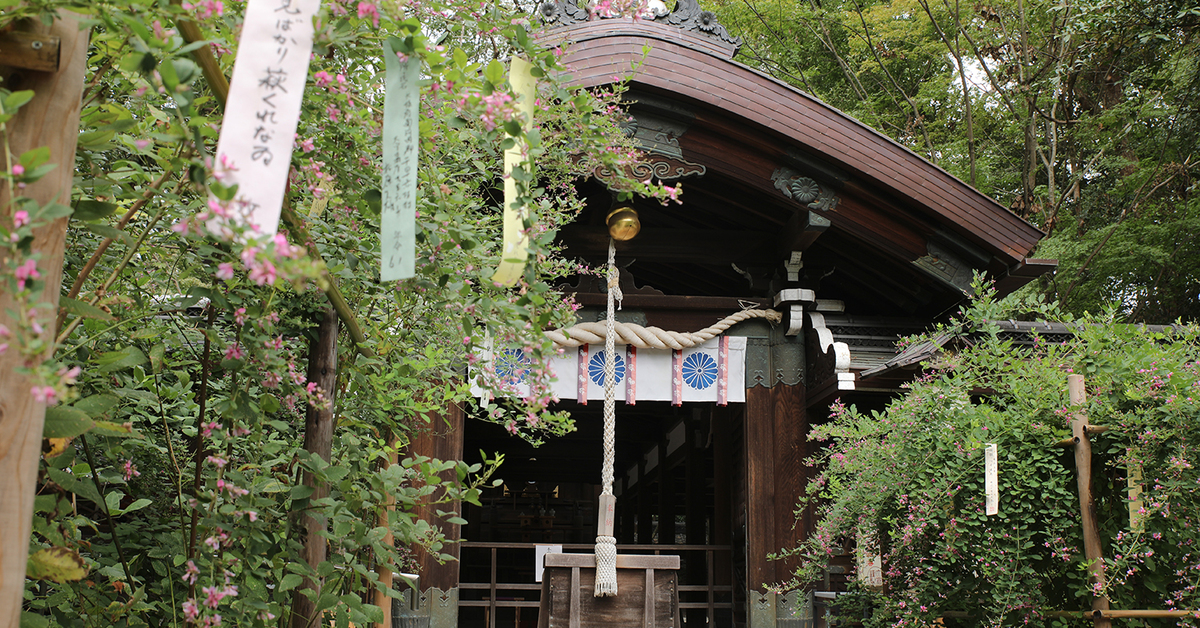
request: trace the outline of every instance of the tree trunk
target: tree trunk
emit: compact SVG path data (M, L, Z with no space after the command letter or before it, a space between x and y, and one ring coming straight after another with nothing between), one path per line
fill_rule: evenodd
M317 337L310 345L307 377L310 382L315 382L327 397L328 403L321 408L308 404L305 422L305 450L329 462L331 455L334 414L333 410L337 376L337 352L338 316L332 308L325 308ZM300 558L315 570L326 559L327 551L326 539L320 535L327 528L324 517L311 515L307 510L300 513L299 519L303 545ZM316 602L321 590L322 582L306 579L293 593L290 628L306 628L317 625ZM309 504L328 495L328 486L317 483L311 473L305 472L303 485L315 487L308 501ZM311 599L304 591L311 591Z
M0 546L0 628L15 628L19 625L45 410L31 395L31 381L13 371L25 363L15 345L0 355L0 530L4 531ZM59 72L11 71L4 67L4 86L11 91L31 89L36 94L7 125L9 148L14 155L42 146L50 147L50 161L59 167L37 182L29 185L20 193L44 205L52 200L69 204L84 82L88 36L73 16L65 13L49 27L50 33L61 38ZM54 342L54 314L59 300L67 218L61 218L35 232L33 250L41 255L37 265L44 281L44 289L34 300L51 304L50 309L42 309L45 329L43 341ZM0 322L14 330L18 326L5 313L15 307L10 294L0 290ZM11 220L11 191L6 183L0 183L0 219ZM33 359L39 362L51 356L52 349Z

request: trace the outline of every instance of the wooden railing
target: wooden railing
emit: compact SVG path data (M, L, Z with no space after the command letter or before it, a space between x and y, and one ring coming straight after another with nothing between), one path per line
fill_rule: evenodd
M460 608L485 608L485 628L497 628L497 608L515 608L515 628L521 628L521 608L539 608L542 585L533 581L532 575L524 582L499 582L497 576L499 565L497 558L500 550L528 550L526 565L533 566L536 543L506 543L462 542L462 559L464 565L481 563L481 552L487 556L490 577L487 582L477 581L460 581ZM732 585L716 583L717 554L726 553L724 564L728 564L728 555L731 548L727 545L683 545L617 544L618 554L680 555L684 560L704 557L704 582L689 581L689 576L698 570L690 566L679 573L680 609L685 621L692 616L691 609L705 609L706 626L715 628L718 610L732 609ZM591 544L561 544L565 553L591 553L595 547ZM482 592L481 599L474 599L473 591ZM701 596L704 601L696 601Z

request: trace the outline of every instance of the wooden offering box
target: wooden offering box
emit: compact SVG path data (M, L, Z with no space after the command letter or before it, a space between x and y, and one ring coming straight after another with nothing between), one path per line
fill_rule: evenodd
M595 575L595 558L593 554L553 554L546 554L538 628L680 628L677 577L680 561L679 556L647 555L617 555L618 594L614 597L594 597Z

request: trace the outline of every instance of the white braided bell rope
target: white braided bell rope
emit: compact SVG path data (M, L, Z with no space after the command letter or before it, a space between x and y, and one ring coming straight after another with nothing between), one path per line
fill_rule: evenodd
M619 272L615 264L615 242L610 238L608 256L607 279L607 311L605 335L604 386L602 495L611 495L614 476L615 444L615 321L614 302L623 299L619 286ZM594 552L596 563L595 597L617 596L615 537L607 535L598 535Z
M587 344L595 344L603 340L607 349L610 345L609 334L616 333L615 342L640 348L681 350L699 345L719 335L735 324L753 318L763 318L773 323L779 323L782 317L776 310L748 309L730 315L713 325L697 332L681 332L667 331L657 327L646 327L632 323L615 322L610 319L604 322L583 322L568 328L544 332L557 346L572 347ZM611 286L608 294L613 295Z

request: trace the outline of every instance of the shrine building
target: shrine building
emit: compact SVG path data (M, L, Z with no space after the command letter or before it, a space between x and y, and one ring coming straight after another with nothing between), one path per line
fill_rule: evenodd
M881 409L913 372L896 365L896 341L951 315L964 300L974 273L985 272L1005 294L1054 269L1055 262L1028 258L1043 233L985 195L891 139L797 89L734 60L740 42L693 0L648 19L593 19L572 0L547 0L538 8L550 46L561 41L575 85L597 88L631 72L627 131L646 155L634 174L685 188L679 204L643 199L630 203L642 225L637 238L616 244L623 299L618 322L691 333L747 309L774 311L777 315L747 318L693 348L617 350L623 380L616 408L615 533L619 554L678 554L679 617L684 626L771 628L806 624L795 610L816 592L841 590L855 571L852 554L834 558L813 592L767 593L763 586L789 580L793 565L767 556L806 537L814 521L811 510L795 515L797 500L814 470L804 464L820 445L807 440L810 426L827 421L833 400ZM440 564L425 555L414 613L427 615L430 628L532 628L539 623L538 545L565 552L591 552L596 536L601 463L601 390L589 369L604 345L565 347L559 408L571 411L578 430L535 449L496 425L454 413L414 442L410 453L478 461L479 451L504 453L503 486L485 494L482 507L464 506L465 525L448 527L459 561ZM615 206L602 171L579 181L588 209L558 236L568 255L602 268L607 259L607 217ZM605 320L606 288L593 277L565 287L581 305L580 322Z

